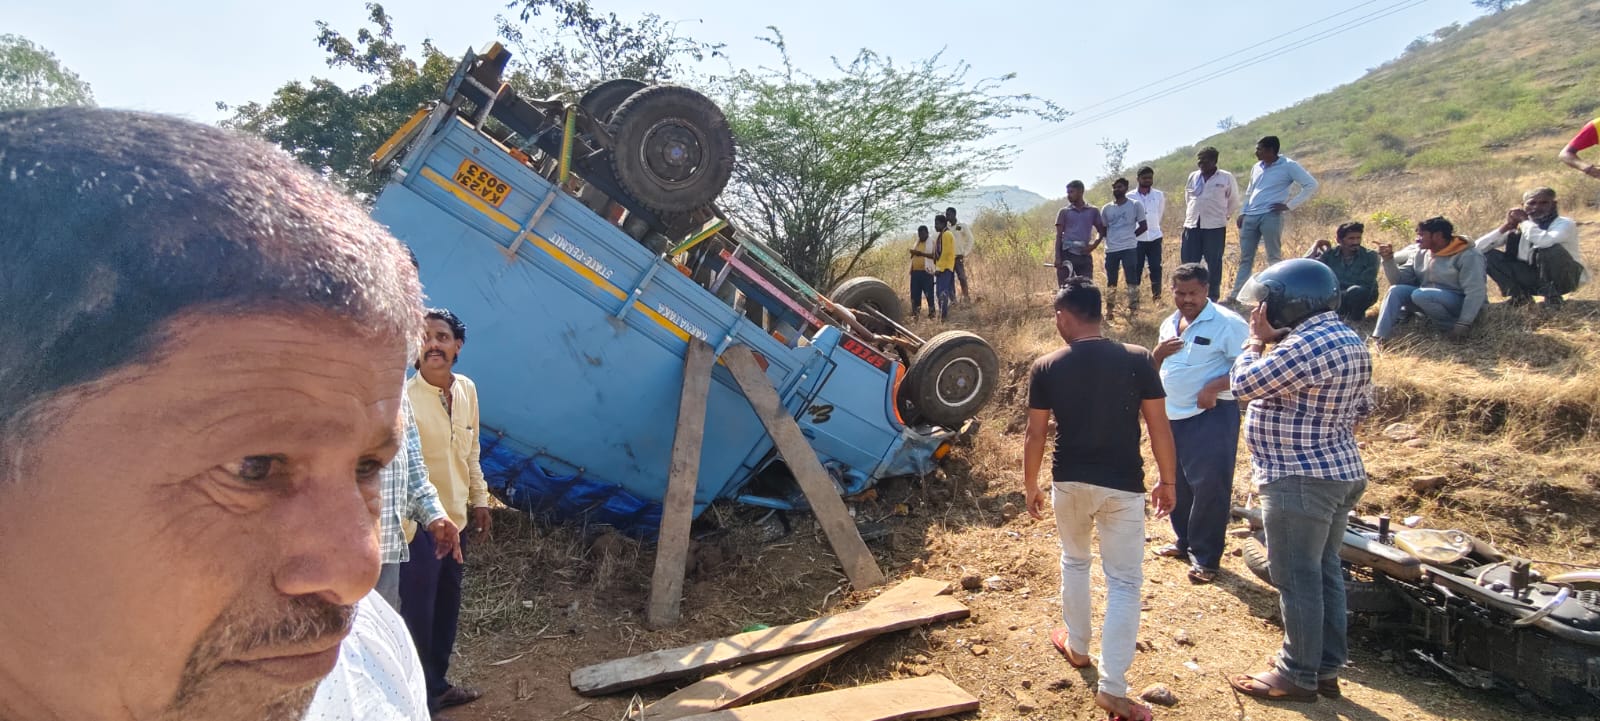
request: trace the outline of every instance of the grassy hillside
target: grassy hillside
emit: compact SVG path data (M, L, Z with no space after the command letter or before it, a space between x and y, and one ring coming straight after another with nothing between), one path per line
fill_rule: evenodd
M1273 133L1283 138L1285 151L1324 178L1374 178L1402 172L1458 172L1521 167L1528 163L1547 164L1551 156L1525 152L1528 141L1551 135L1567 138L1600 109L1600 95L1593 82L1595 69L1600 67L1600 46L1592 42L1600 32L1600 5L1584 0L1533 0L1503 13L1482 17L1456 32L1369 72L1361 79L1178 150L1151 163L1167 178L1179 178L1193 170L1194 150L1212 144L1222 151L1223 167L1238 172L1248 171L1255 139Z

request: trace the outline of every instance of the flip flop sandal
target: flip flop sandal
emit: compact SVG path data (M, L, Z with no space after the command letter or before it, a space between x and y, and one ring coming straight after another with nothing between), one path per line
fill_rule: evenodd
M1209 584L1214 581L1218 573L1216 569L1210 569L1199 566L1192 566L1189 570L1187 574L1188 579L1193 583L1198 585Z
M1280 675L1276 670L1251 675L1236 675L1229 678L1229 685L1237 692L1260 700L1305 703L1318 701L1318 691L1299 688Z
M1093 658L1087 654L1083 656L1088 660L1080 664L1072 660L1073 655L1068 646L1068 628L1058 628L1051 631L1050 636L1051 643L1057 649L1073 668L1081 669L1093 666Z
M1153 555L1166 558L1186 558L1187 554L1184 550L1179 548L1176 544L1169 544L1153 549Z

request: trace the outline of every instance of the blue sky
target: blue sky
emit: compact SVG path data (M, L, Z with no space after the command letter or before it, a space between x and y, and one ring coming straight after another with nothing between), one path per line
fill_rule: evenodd
M1024 120L1022 132L1004 134L1022 145L1013 166L986 181L1018 185L1050 197L1060 196L1066 179L1101 175L1101 138L1129 139L1128 162L1155 157L1211 134L1222 117L1247 120L1352 80L1398 54L1415 37L1479 14L1467 0L1336 0L1287 4L1278 0L1154 0L1141 3L882 1L814 0L795 2L593 0L600 7L626 17L649 11L680 22L683 34L727 44L728 61L743 67L774 63L777 57L758 38L770 24L782 29L799 68L825 74L833 57L849 58L862 46L905 61L944 51L946 59L969 61L975 78L1017 73L1007 89L1042 96L1079 113L1048 134ZM223 116L214 103L262 100L286 80L317 76L348 80L326 67L314 40L316 19L352 35L367 15L362 3L348 0L280 0L251 4L235 0L91 1L63 5L37 0L0 0L0 32L20 34L51 50L92 86L99 105L166 112L213 122ZM383 4L393 18L398 38L414 48L426 37L451 53L494 40L495 14L510 14L503 0L391 0ZM1173 85L1162 84L1106 104L1113 97L1219 57L1231 58L1174 80L1177 84L1320 33L1331 34L1325 39L1102 119L1094 116ZM1376 13L1388 13L1375 21L1335 34L1337 27ZM1294 135L1284 132L1285 153L1293 155ZM725 71L725 61L712 61L704 72ZM1349 11L1295 33L1290 31L1343 11Z

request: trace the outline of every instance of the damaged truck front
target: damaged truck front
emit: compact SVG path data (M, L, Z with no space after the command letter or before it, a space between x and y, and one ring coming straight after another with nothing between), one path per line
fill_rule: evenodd
M646 536L657 527L668 477L687 342L698 338L720 353L736 343L750 348L842 495L859 493L881 478L928 473L990 396L997 380L997 357L975 334L953 331L924 340L898 324L899 303L888 286L874 279L847 280L830 298L803 283L764 246L731 227L714 205L733 165L734 141L718 106L691 89L619 80L597 86L576 103L523 99L501 78L510 55L498 45L466 55L438 102L419 110L374 156L375 166L391 174L372 214L413 250L430 304L452 309L471 329L457 368L476 381L481 394L482 462L493 492L510 506L567 517L583 516ZM803 503L795 493L751 490L751 481L779 463L769 437L725 366L712 369L694 513L720 498L784 510Z

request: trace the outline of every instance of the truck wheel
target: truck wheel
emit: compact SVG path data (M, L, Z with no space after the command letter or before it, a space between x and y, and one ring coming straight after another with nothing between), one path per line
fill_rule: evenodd
M946 428L958 428L962 423L976 415L993 393L998 381L998 357L990 345L978 335L964 331L948 331L935 336L926 343L913 360L902 385L923 419Z
M616 109L630 96L648 86L643 81L625 78L620 78L603 82L588 90L579 101L579 106L600 123L609 123Z
M613 168L619 184L638 202L660 213L680 213L697 209L713 203L731 177L734 155L734 138L725 116L710 99L686 87L656 84L633 93L616 108L610 123Z
M870 309L875 310L896 323L904 322L903 309L900 297L888 284L878 278L863 276L848 279L835 287L828 297L835 303L853 310ZM871 318L859 318L863 323L876 331Z

